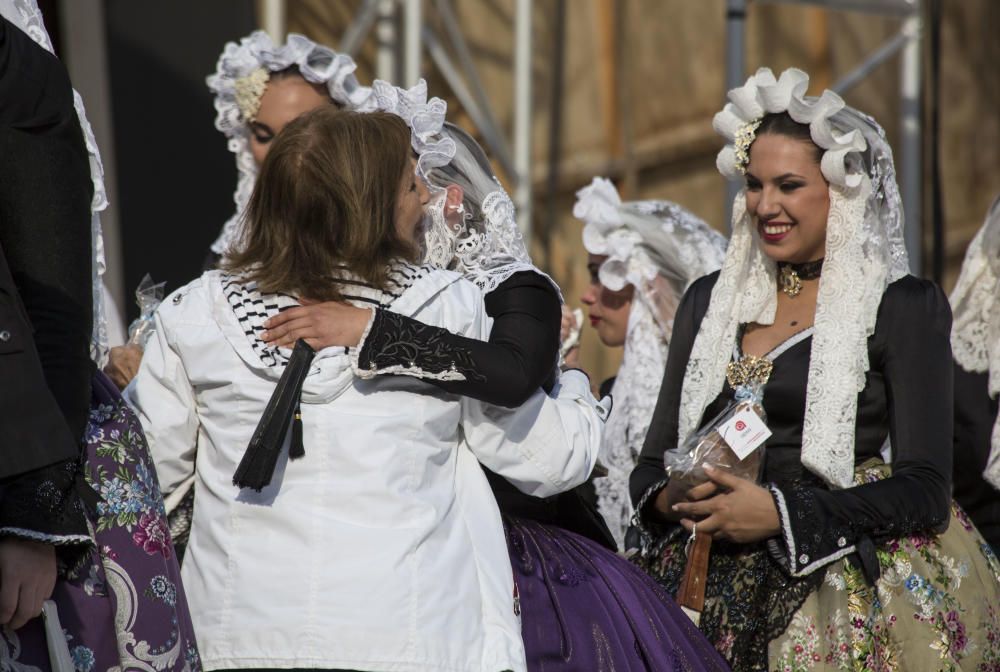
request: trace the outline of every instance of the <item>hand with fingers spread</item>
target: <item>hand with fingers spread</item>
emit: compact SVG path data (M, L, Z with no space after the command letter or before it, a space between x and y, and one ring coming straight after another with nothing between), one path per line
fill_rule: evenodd
M43 602L50 597L55 585L57 573L55 547L49 544L16 538L0 538L0 625L16 630L41 613Z
M336 346L347 347L357 346L372 315L372 309L355 307L345 302L334 302L312 303L303 301L301 306L285 310L265 322L263 338L269 345L292 348L297 340L302 339L315 350Z
M750 543L777 535L781 531L778 513L771 493L765 488L749 480L734 476L724 471L705 466L705 471L711 481L691 490L688 494L705 487L704 492L713 492L707 486L716 486L716 494L693 501L679 502L670 506L675 516L679 515L681 524L687 531L693 531L696 522L699 532L710 533L714 539L724 539L740 543Z

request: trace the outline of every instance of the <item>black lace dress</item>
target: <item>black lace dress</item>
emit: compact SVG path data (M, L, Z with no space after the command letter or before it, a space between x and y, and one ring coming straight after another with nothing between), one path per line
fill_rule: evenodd
M768 644L785 633L798 609L821 587L832 564L843 559L856 570L862 584L873 584L885 570L886 548L902 537L933 535L949 526L951 493L952 377L949 340L950 312L946 298L934 284L908 276L890 285L881 301L874 334L869 338L870 369L858 401L855 441L855 461L861 485L833 492L801 464L800 455L812 332L798 334L769 355L774 368L765 388L763 403L772 435L766 442L763 481L770 485L782 522L782 536L754 544L713 543L701 628L735 669L768 669ZM717 278L717 272L692 284L678 309L663 385L643 451L630 480L632 495L647 540L642 563L672 594L676 592L685 564L683 529L663 521L651 507L656 495L667 484L663 464L663 450L678 445L678 414L685 368ZM886 439L892 439L891 476L860 477L881 464ZM702 423L718 414L734 396L728 384L704 413Z

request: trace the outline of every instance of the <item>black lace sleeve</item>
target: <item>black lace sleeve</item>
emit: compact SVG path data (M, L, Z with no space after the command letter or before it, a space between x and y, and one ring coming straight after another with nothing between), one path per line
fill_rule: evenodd
M550 282L535 272L522 272L514 275L487 296L485 302L487 312L494 321L488 343L456 335L444 329L426 325L414 319L378 309L358 355L358 369L375 374L399 374L420 377L446 391L506 407L515 407L523 403L553 374L557 360L561 311L559 299Z
M86 558L93 545L88 526L83 502L79 494L78 461L69 460L21 475L0 484L0 538L13 537L53 544L56 548L61 570L70 571Z
M951 494L953 423L953 366L950 348L951 313L945 295L935 284L908 276L889 286L880 307L874 338L881 361L872 361L886 380L889 432L893 453L891 477L834 492L804 484L772 487L782 521L782 534L787 553L787 568L792 575L804 576L847 554L857 552L865 565L877 571L873 545L901 535L940 530L948 525Z

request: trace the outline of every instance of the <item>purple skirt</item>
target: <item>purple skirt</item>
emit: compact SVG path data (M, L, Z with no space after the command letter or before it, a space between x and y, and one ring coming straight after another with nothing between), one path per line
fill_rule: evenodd
M150 672L197 672L201 667L188 608L166 521L163 502L141 425L109 379L98 371L93 380L90 418L86 439L85 480L100 498L90 517L98 547L91 554L90 559L70 577L58 581L53 597L76 671L143 670ZM0 659L18 671L51 670L42 621L39 617L16 631L0 631Z
M588 539L565 530L525 519L506 517L507 537L521 609L522 630L529 671L534 672L567 672L579 670L598 672L657 672L671 670L730 670L715 649L661 587L631 562Z

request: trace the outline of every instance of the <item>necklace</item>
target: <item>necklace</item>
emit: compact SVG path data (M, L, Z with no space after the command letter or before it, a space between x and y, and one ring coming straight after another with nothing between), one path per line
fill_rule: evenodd
M778 262L779 284L781 291L790 297L795 298L802 290L802 280L812 280L820 277L823 263L823 258L819 260L797 264L782 262Z

